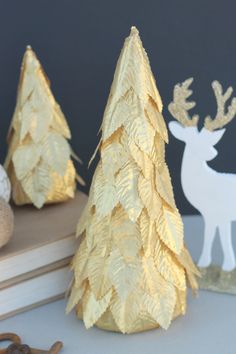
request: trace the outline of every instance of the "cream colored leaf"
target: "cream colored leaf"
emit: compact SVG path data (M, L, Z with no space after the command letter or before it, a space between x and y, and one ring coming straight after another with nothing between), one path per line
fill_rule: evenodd
M87 240L83 239L76 254L74 256L72 262L72 268L74 271L74 276L75 286L78 288L82 283L88 276L88 269L89 253L87 248L86 241Z
M150 218L149 218L147 213L145 209L143 209L139 217L138 224L139 222L140 232L142 243L145 253L149 250L149 234Z
M159 324L164 328L168 327L172 319L175 306L176 302L176 294L174 286L164 279L157 270L151 257L143 257L143 278L142 285L144 292L142 301L144 307L156 321Z
M177 209L173 212L164 207L163 206L162 213L160 213L158 221L156 223L157 231L161 239L167 247L177 254L181 254L180 253L183 247L183 225L181 217L178 212Z
M136 145L134 141L130 141L129 144L130 152L135 162L138 166L144 175L145 178L149 179L153 172L154 167L152 162L146 153L145 153Z
M154 253L154 259L156 267L158 271L163 277L166 280L181 290L186 290L186 285L185 272L184 267L180 265L177 261L174 254L172 254L170 250L158 239L156 245Z
M83 299L83 318L85 325L87 329L93 326L107 309L110 303L112 295L112 288L102 299L98 300L97 301L94 295L91 291L89 291L87 296Z
M146 104L145 111L148 118L151 124L156 131L167 144L168 142L168 135L166 125L163 117L158 108L156 104L151 97L150 97Z
M26 132L30 133L33 140L36 143L40 142L46 135L49 130L49 127L52 120L53 114L53 110L50 104L50 100L48 100L47 93L41 88L37 86L34 89L29 98L21 108L21 120L22 124L21 133L21 140L26 133Z
M128 160L128 156L123 146L117 141L109 141L109 144L107 144L101 147L101 152L102 168L105 176L111 181L113 181L115 175L120 168L122 168L127 161Z
M176 255L177 260L178 260L183 267L188 271L189 271L194 274L198 276L200 276L200 272L194 263L190 254L186 247L184 246L180 254L181 255Z
M152 256L143 256L142 259L142 277L141 286L144 291L149 294L154 295L160 292L162 287L164 286L165 282L164 280L157 271L156 267L155 266L154 260Z
M73 285L71 291L68 303L67 304L66 311L67 315L79 302L82 298L84 294L85 290L85 285L80 285L80 287L75 287L77 286Z
M167 165L165 163L163 164L162 164L161 168L157 169L156 174L156 188L159 194L171 208L176 209L172 185L171 183L171 179Z
M21 182L23 189L26 194L37 208L41 208L45 202L46 200L47 194L50 189L52 181L51 180L50 175L50 171L47 165L41 161L39 162L37 166L33 169L31 173L21 180Z
M94 201L96 208L96 213L101 217L103 217L111 213L114 208L118 203L119 202L118 197L115 186L112 182L105 177L103 171L101 167L101 165L100 164L97 168L96 181L95 179L93 194L94 192Z
M79 219L76 230L76 235L77 237L82 235L82 234L86 228L90 220L91 214L91 206L89 202L90 201L88 201Z
M159 166L163 164L165 161L165 144L163 140L160 136L160 135L156 133L154 139L154 143L153 147L149 156L150 160L152 161L155 166Z
M169 286L168 284L164 290L163 288L161 294L157 294L153 295L145 294L143 296L143 306L155 320L162 328L167 329L169 326L173 317L174 310L176 302L176 293L174 287Z
M33 170L35 168L39 161L41 153L41 147L34 144L29 144L31 145L18 146L14 152L12 158L16 175L18 180L21 180L25 178L29 172Z
M158 219L162 205L162 201L157 193L153 184L152 179L147 179L140 174L138 182L138 188L139 194L143 204L146 208L149 216L152 220L154 220Z
M146 256L153 254L156 244L158 236L155 226L155 223L149 217L146 210L144 208L141 214L138 221L140 229L141 238L144 251Z
M120 252L124 258L128 260L131 258L136 258L139 251L142 245L141 242L140 233L138 225L130 220L127 214L122 207L118 207L115 211L111 221L112 225L112 237Z
M129 262L125 261L118 249L114 249L111 253L109 260L109 276L110 280L114 286L121 300L124 301L133 290L139 278L141 270L141 265L138 258Z
M116 178L116 189L119 201L128 214L131 221L135 222L140 214L143 207L142 203L138 194L137 184L139 171L134 163L128 162L122 169L118 174Z
M60 106L55 102L53 114L53 118L51 122L51 126L53 130L54 131L59 134L63 136L67 139L71 139L71 135L70 130L64 115L62 111Z
M104 114L102 126L102 137L103 141L106 141L113 133L117 131L117 129L121 127L130 115L130 107L125 100L125 97L121 97L121 98L114 106L110 106L110 102L108 101Z
M129 141L134 141L137 146L144 152L148 154L149 153L151 152L154 143L154 139L155 131L149 123L147 119L141 111L137 116L138 117L132 118L132 117L125 122L125 129L129 138Z
M106 216L102 218L97 216L97 214L93 214L88 221L86 228L86 241L88 249L88 251L90 251L94 250L97 246L102 247L104 247L109 253L109 246L111 238L112 232L111 224L111 220L110 216ZM100 251L101 253L101 248Z
M135 323L138 319L139 314L142 307L142 298L138 289L135 289L128 297L125 301L122 301L117 295L114 299L111 304L111 311L114 319L118 327L122 333L127 333L131 332L134 327Z
M62 136L57 133L49 132L45 138L42 145L42 157L47 164L54 170L59 174L62 176L65 174L68 162L70 158L70 148L68 143L66 139Z
M178 261L185 269L188 282L190 286L193 290L194 292L198 289L198 285L197 281L195 277L196 276L200 277L201 276L199 271L197 267L195 265L186 247L184 246L180 254L181 255L176 255L176 257Z
M106 255L102 255L100 250L98 247L90 256L88 267L88 276L91 289L96 299L100 299L109 291L112 286L111 282L108 275L108 258Z

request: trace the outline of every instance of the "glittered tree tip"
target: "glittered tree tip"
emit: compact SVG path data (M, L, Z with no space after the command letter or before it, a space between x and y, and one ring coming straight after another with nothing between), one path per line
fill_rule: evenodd
M138 29L134 26L133 27L132 25L130 34L133 35L139 35L139 33Z

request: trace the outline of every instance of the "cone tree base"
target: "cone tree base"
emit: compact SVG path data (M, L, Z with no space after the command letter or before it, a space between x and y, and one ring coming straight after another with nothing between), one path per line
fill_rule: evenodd
M100 318L96 323L95 326L103 330L114 332L122 333L125 334L129 334L147 331L148 330L156 329L160 328L160 325L156 322L154 320L148 313L144 313L142 317L137 320L130 328L127 328L123 331L118 327L116 323L110 310L107 310ZM181 309L180 306L176 307L173 317L173 320L177 318L179 316L184 315L185 311L184 313ZM76 310L78 318L83 321L83 317L82 306L78 305Z

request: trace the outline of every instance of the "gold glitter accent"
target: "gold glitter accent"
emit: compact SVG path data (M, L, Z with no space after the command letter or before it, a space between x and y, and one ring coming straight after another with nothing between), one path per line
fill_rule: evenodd
M188 111L192 109L196 104L194 101L188 102L187 99L192 93L192 92L189 88L189 87L193 81L193 78L189 78L182 83L175 85L173 95L173 102L170 103L168 107L169 112L171 113L173 117L177 120L184 126L189 127L193 126L197 126L199 118L199 116L195 115L191 118L188 113Z
M220 266L213 266L213 265L206 268L200 268L201 276L199 280L199 287L202 289L214 291L222 293L236 294L236 269L235 269L230 272L223 271Z
M180 122L183 126L188 127L197 126L199 118L198 114L191 117L188 112L197 104L193 101L187 101L188 97L191 96L192 92L189 87L193 81L193 78L189 78L182 83L175 85L173 95L173 102L169 103L168 109L174 118ZM233 90L230 86L225 93L223 93L222 86L217 80L212 83L212 87L216 98L217 106L217 112L215 118L213 119L209 116L206 117L204 123L204 128L211 131L221 128L227 124L235 117L236 111L236 98L233 98L230 105L229 105L227 113L225 113L225 104L232 94Z
M235 117L236 111L236 98L233 98L230 105L229 105L227 113L225 113L225 104L232 94L233 90L230 86L224 94L223 95L223 90L221 84L217 81L212 82L212 87L216 98L217 106L217 112L215 118L213 119L209 116L205 117L204 127L209 130L212 131L221 128L227 124Z

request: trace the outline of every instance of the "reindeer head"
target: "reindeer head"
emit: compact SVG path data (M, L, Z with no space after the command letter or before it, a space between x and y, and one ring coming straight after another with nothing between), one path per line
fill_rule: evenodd
M205 161L210 161L218 154L214 146L220 140L226 130L221 128L233 119L236 113L236 98L233 98L228 108L227 113L225 111L225 107L226 101L231 97L233 90L230 86L224 94L222 88L219 82L215 81L212 84L217 104L217 112L215 118L213 119L209 116L205 117L204 126L199 132L197 125L198 125L199 116L197 114L190 118L188 111L195 106L195 102L190 102L186 99L193 93L189 88L194 78L190 78L182 83L175 86L173 96L173 101L169 104L168 109L172 115L178 122L173 121L169 123L169 128L172 134L178 139L185 142L187 151L191 152L195 157Z

